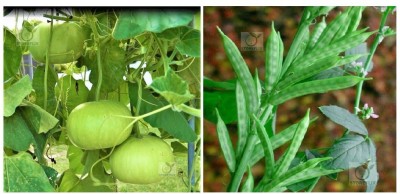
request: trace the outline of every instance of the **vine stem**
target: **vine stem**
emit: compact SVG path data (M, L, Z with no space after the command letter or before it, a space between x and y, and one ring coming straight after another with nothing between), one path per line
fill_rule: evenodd
M50 33L48 46L46 52L46 59L44 81L44 110L47 110L47 105L48 93L47 88L48 90L48 82L47 84L48 76L49 63L50 49L52 40L53 24L53 19L51 19ZM54 11L52 8L51 10L51 14L52 16Z
M96 52L97 56L98 75L98 77L96 90L95 97L96 101L98 101L100 98L100 93L102 82L102 72L101 53L100 37L95 24L96 19L90 11L87 11L87 13L89 20L89 24L93 32L94 37L97 48Z
M181 104L181 105L176 106L177 109L182 111L193 116L198 117L200 118L201 116L201 112L200 110L189 106L185 104Z
M388 7L383 14L380 23L380 25L378 33L375 38L374 40L369 54L364 65L364 70L368 70L370 68L371 64L372 58L378 46L384 37L384 34L383 29L385 25L387 18L389 14L393 9L389 7ZM362 88L364 81L363 79L362 82L361 80L357 86L357 88L356 97L354 107L354 114L357 114L357 109L359 106L361 98ZM366 75L362 72L358 75L364 79Z

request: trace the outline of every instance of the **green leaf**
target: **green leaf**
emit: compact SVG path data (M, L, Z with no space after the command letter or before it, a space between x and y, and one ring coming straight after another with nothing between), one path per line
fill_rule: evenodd
M30 101L25 101L23 105L24 105L23 111L25 118L26 119L30 118L30 122L34 128L37 133L46 133L51 129L55 127L59 120L37 105L29 102Z
M32 82L32 86L35 91L36 95L36 101L35 103L41 107L44 108L44 89L45 91L44 84L45 70L45 66L38 66L35 71L34 74ZM56 78L57 75L51 73L49 68L47 78L47 111L52 114L54 114L56 106L57 100L56 102L55 89L55 85L57 81Z
M108 36L100 40L102 41L107 40L100 45L101 52L102 74L102 79L101 92L104 93L112 92L116 90L124 80L122 79L125 74L126 67L125 60L125 50L120 47L120 41L116 41ZM98 70L96 52L92 52L88 54L87 59L88 66L91 71L89 79L93 85L89 95L90 97L94 96L98 81L98 74L99 74Z
M222 119L226 124L232 123L238 120L237 115L237 107L233 105L236 104L236 99L234 90L230 91L213 91L215 92L204 91L203 97L204 101L204 118L214 123L217 123L217 118L215 110L216 107L219 111Z
M200 31L187 26L179 26L181 27L170 28L157 35L159 38L174 42L177 50L182 54L194 57L200 57Z
M197 136L181 113L171 110L173 109L168 109L154 115L144 118L144 120L154 127L163 129L176 138L188 142L194 142L197 138ZM142 94L141 98L142 100L139 114L141 115L152 111L167 105L168 103L165 101L160 100L154 97L150 92L150 91L142 88ZM136 105L139 97L137 94L139 89L138 84L129 84L129 92L132 105Z
M212 80L211 79L204 76L203 77L203 82L204 88L211 89L217 89L230 90L234 90L236 89L236 85L237 79L236 79L229 81L225 81L221 82Z
M322 113L332 120L334 122L346 128L350 131L364 135L368 135L368 131L367 129L360 119L355 115L351 113L347 110L337 106L332 105L330 106L323 106L319 107Z
M32 87L30 79L28 75L25 75L25 76L5 90L4 91L4 116L7 117L12 115L15 111L16 107L20 105L22 101L27 95L31 93L32 89Z
M24 107L20 107L22 115L24 119L26 124L27 124L31 134L32 134L34 139L33 143L34 151L35 154L38 158L39 162L43 164L47 162L44 158L44 150L46 146L47 139L46 134L42 133L40 134L38 133L40 122L40 116L39 119L37 115L34 111L32 107L26 106L22 106ZM43 110L43 111L47 113L47 112Z
M54 190L41 166L32 159L32 156L24 152L19 153L19 154L11 156L4 155L4 191L9 192L50 192L54 191Z
M165 76L155 78L152 83L149 87L162 96L171 104L175 105L179 105L184 103L194 98L194 96L189 92L188 88L188 84L181 78L172 70L170 69L169 68Z
M58 173L55 169L45 165L41 165L41 166L43 169L46 175L47 176L50 183L53 187L56 187L56 184Z
M340 67L335 67L321 72L310 78L305 80L304 82L315 80L321 80L331 78L342 76L343 76L345 71Z
M69 170L73 172L75 174L83 174L84 165L82 160L84 151L83 151L79 148L71 144L68 145L67 155L69 163Z
M4 67L4 81L6 81L12 77L17 73L21 63L22 53L21 47L19 46L15 35L7 28L3 28L4 38L4 43L3 41L4 47L4 59L3 63Z
M85 163L81 177L82 177L88 173L94 164L99 158L99 150L85 150L84 156L85 155L87 156L83 159L85 159Z
M34 140L32 134L29 129L29 128L21 114L20 110L17 110L12 116L4 118L4 146L14 150L17 151L24 151L28 150L30 145L33 141Z
M359 135L353 134L348 134L336 141L332 147L328 151L326 155L333 158L333 159L325 163L324 167L331 169L347 169L357 167L371 160L375 156L371 153L375 153L374 150L375 149L374 145L370 143L370 140L363 137Z
M112 34L115 39L120 40L132 38L144 32L153 32L158 33L163 31L169 28L188 25L191 20L192 22L194 12L190 10L180 9L159 9L155 10L149 9L135 9L137 10L132 10L120 12L120 14Z
M244 183L241 189L241 192L252 192L254 187L254 178L252 174L250 166L248 166L247 176L248 174L247 178Z

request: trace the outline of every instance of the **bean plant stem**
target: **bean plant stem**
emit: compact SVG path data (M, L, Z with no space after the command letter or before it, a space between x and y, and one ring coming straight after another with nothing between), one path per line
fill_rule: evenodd
M247 141L247 143L243 152L243 155L236 170L232 176L230 184L228 186L228 192L238 192L241 181L249 163L254 147L258 137L257 137L256 133L252 132L248 137L246 143Z
M383 14L381 20L379 30L375 38L371 48L370 52L364 65L364 70L368 70L369 69L371 64L372 58L377 48L381 41L384 37L384 34L383 29L385 25L387 18L392 9L388 7ZM359 106L361 97L363 82L364 84L364 80L361 80L357 86L357 90L355 102L354 107L354 114L357 114L357 109ZM359 76L363 77L364 79L366 75L361 72Z

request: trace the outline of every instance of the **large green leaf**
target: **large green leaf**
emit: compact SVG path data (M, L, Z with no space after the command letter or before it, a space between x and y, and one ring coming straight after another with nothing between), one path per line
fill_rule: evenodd
M144 120L149 123L154 127L161 128L168 132L171 135L181 140L188 142L192 142L196 140L197 136L193 130L192 130L187 121L181 113L173 111L172 109L168 109L153 115L145 118ZM142 94L141 98L142 98L140 110L139 114L141 115L152 111L167 105L168 103L160 100L156 98L147 90L142 88ZM129 84L129 93L131 101L131 105L136 106L138 99L138 88L139 90L138 84Z
M28 101L25 101L23 105L24 105L23 112L24 116L26 119L30 119L29 122L30 122L37 133L46 133L51 129L55 127L59 120L39 106Z
M222 119L226 124L231 123L237 121L237 107L235 106L236 102L235 90L232 91L213 91L215 92L204 91L204 114L204 118L214 123L217 123L217 118L215 110L216 107L219 111L220 115Z
M4 27L3 33L4 31L4 53L3 57L4 57L3 61L4 69L4 81L5 81L12 77L17 73L21 63L22 52L21 48L18 44L17 40L15 36L9 29L5 28Z
M33 143L35 155L37 156L40 163L44 163L46 162L43 156L47 140L47 136L46 134L50 129L54 128L58 121L56 118L51 115L46 111L38 106L30 103L26 101L23 106L19 107L21 110L22 116L27 124L31 134L32 134L34 139Z
M27 151L31 143L33 143L33 138L32 134L29 129L29 128L21 114L20 110L17 110L12 116L4 118L4 146L14 150L17 151Z
M24 152L18 154L13 156L4 156L4 191L9 192L50 192L54 190L47 177L42 167L32 159L32 156Z
M194 57L200 57L200 31L187 26L179 26L181 27L170 28L166 30L159 34L158 35L159 38L167 40L174 42L177 50L182 54Z
M188 25L191 20L192 22L194 12L190 10L180 9L138 9L136 10L132 10L120 12L120 14L113 32L112 34L115 39L120 40L132 38L144 32L154 32L159 33L166 29L179 26L183 26Z
M7 117L12 115L15 111L16 107L20 105L22 101L27 95L31 93L32 89L32 85L30 79L28 75L26 75L17 82L12 85L4 91L4 116Z
M34 72L34 76L32 82L32 86L35 91L36 95L36 104L43 108L44 108L44 100L45 102L44 95L44 91L45 89L44 84L45 70L45 66L38 66ZM47 111L52 114L54 114L56 106L55 85L57 81L56 79L56 75L51 73L50 74L50 70L48 71L47 80Z
M368 135L368 131L364 124L361 121L357 116L351 113L347 110L337 106L332 105L330 106L323 106L319 107L319 108L323 114L324 114L328 117L334 122L343 126L349 130L350 131L364 135Z
M345 169L354 168L359 166L369 161L374 158L375 152L375 148L370 139L359 135L353 134L348 134L336 141L334 145L329 149L326 155L333 158L333 159L325 163L325 166L330 169Z
M188 88L188 84L181 78L172 70L170 69L169 68L165 76L155 78L150 86L153 90L162 96L171 104L175 105L179 105L184 103L192 99L193 99L194 96L189 92Z

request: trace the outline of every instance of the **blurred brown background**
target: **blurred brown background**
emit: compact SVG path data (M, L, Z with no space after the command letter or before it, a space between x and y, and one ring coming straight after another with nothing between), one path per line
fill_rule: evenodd
M226 57L216 26L220 27L224 33L232 39L240 49L240 32L263 32L264 43L270 32L271 22L274 21L276 30L280 31L285 47L285 55L295 34L303 11L303 7L204 7L204 75L214 80L225 80L234 78L234 73ZM385 39L378 48L373 59L374 68L368 76L374 79L364 83L362 95L361 104L368 103L380 117L376 119L368 119L365 123L369 131L370 136L377 145L378 171L380 175L376 191L396 191L396 66L396 40L393 36ZM317 121L311 124L300 149L329 147L333 144L334 140L342 135L344 129L330 121L317 110L318 106L334 104L352 110L355 97L355 87L345 90L337 91L326 94L310 95L291 100L279 106L277 121L277 127L278 131L298 121L305 113L307 108L311 107L311 115L320 117ZM217 140L215 125L204 120L204 192L225 191L230 177ZM348 185L348 170L339 174L338 181L334 181L323 177L313 191L365 191L365 186ZM264 75L264 52L258 51L240 51L249 66L252 74L257 67L260 75ZM380 12L373 7L367 7L364 12L360 28L369 26L371 31L378 29L380 20ZM253 175L260 179L264 171L264 162L262 161L253 167ZM394 13L388 17L387 25L396 30L396 17ZM327 20L328 22L339 12L345 7L338 7L329 13ZM231 136L235 141L236 135L234 130L235 126L227 126L231 129ZM287 147L276 150L276 156L280 156ZM375 34L368 39L368 45L371 45Z

